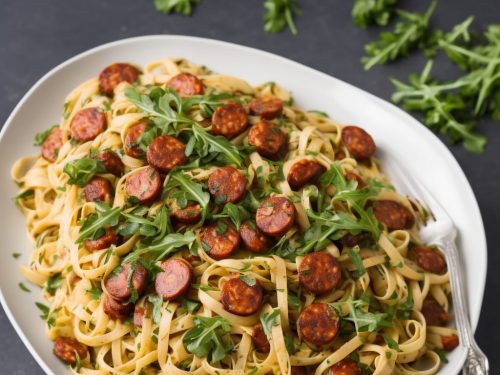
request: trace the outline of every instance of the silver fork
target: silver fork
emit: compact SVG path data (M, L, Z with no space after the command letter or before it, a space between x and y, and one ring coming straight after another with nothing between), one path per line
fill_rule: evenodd
M408 175L392 160L385 160L386 171L401 191L417 199L432 212L434 219L419 231L423 242L437 245L446 256L450 278L456 323L462 345L467 349L467 356L463 369L463 375L484 375L489 373L489 364L487 358L475 341L470 323L468 307L462 281L458 271L462 269L461 257L455 244L455 240L457 232L452 220L446 211L436 200L423 184Z

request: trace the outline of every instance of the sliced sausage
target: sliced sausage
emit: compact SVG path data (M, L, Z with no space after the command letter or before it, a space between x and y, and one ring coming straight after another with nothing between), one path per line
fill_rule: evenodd
M97 156L97 160L101 161L108 172L118 177L122 175L124 171L125 167L120 157L113 151L102 151Z
M221 291L221 302L225 310L233 314L241 316L246 316L251 315L257 312L261 306L263 299L263 289L257 279L252 287L238 277L240 276L236 275L227 280L222 286Z
M115 299L119 301L125 302L129 300L132 294L132 288L136 290L137 294L141 295L144 291L147 285L148 272L140 263L136 263L131 280L131 289L129 286L129 277L132 270L131 263L124 263L112 272L105 281L105 286L108 293Z
M143 149L139 145L141 138L144 133L148 128L152 126L149 122L141 121L129 127L125 136L124 143L123 147L126 154L134 158L139 158L143 157L144 153Z
M240 104L231 102L218 107L216 109L212 117L212 133L216 135L221 135L229 139L230 139L242 133L248 127L248 117L246 111Z
M170 259L162 262L161 267L163 271L157 274L155 281L155 287L156 293L166 301L174 300L179 298L186 294L190 286L193 276L192 266L185 260L175 258L177 259Z
M308 375L308 371L307 371L306 367L300 366L292 366L290 375Z
M146 310L144 307L138 306L136 305L134 309L133 321L134 325L138 327L142 327L143 321L143 319L145 315Z
M328 304L322 303L315 303L305 307L300 314L297 323L297 330L300 338L307 343L316 347L321 347L330 344L335 338L339 331L340 324L338 315Z
M116 320L125 320L131 313L135 306L131 303L122 303L116 300L110 296L104 293L103 300L103 310L111 319Z
M292 202L284 197L279 197L270 197L261 202L256 213L256 223L258 228L265 234L272 236L280 236L289 230L295 221L296 211Z
M232 225L222 222L210 225L204 229L201 235L201 241L203 249L208 253L208 255L214 259L219 260L230 257L239 246L240 242L240 238L238 233Z
M61 336L56 338L54 342L53 352L55 356L59 358L63 362L72 366L76 365L77 361L76 353L78 353L78 357L82 360L88 356L88 350L87 346L81 343L74 338Z
M361 369L359 368L358 364L354 360L346 358L335 364L330 368L328 374L331 375L362 375Z
M342 160L346 158L346 154L345 154L344 150L339 150L335 152L335 160Z
M70 129L72 138L79 142L86 142L92 140L105 130L107 123L106 116L100 108L94 107L86 108L81 110L75 114L70 124Z
M147 152L146 154L148 163L162 172L166 173L177 166L186 163L187 158L184 152L185 150L185 144L171 136L159 136L152 141L147 148Z
M109 96L113 95L115 87L120 83L124 81L131 83L135 82L140 72L137 68L129 64L125 63L113 63L105 68L99 75L99 88L102 93Z
M441 339L442 346L444 350L449 351L453 350L455 348L459 345L459 339L457 335L449 335L447 336L442 336Z
M446 262L444 258L435 248L429 247L415 247L410 249L409 253L410 257L418 266L427 271L437 274L442 274L446 272Z
M202 82L195 76L189 73L180 73L169 80L167 85L175 90L179 95L184 97L188 96L197 95L202 95L204 92L204 86Z
M357 183L357 189L361 189L365 187L366 185L366 184L362 178L360 176L353 172L347 172L345 176L346 179L352 181L356 181Z
M266 335L264 331L263 327L261 323L258 323L253 326L251 336L256 350L262 353L266 353L270 351L270 344Z
M110 181L103 177L95 176L88 182L84 189L84 193L85 199L88 202L100 201L105 202L111 202L113 189Z
M118 245L119 239L114 229L106 228L104 234L100 237L96 239L92 240L85 240L84 245L86 249L92 252L109 248L112 245Z
M362 232L358 234L356 234L346 233L342 238L341 243L342 241L342 246L345 247L351 248L361 244L362 243L371 242L372 238L370 234L366 232Z
M381 223L386 226L388 231L403 229L409 229L415 224L415 218L408 208L396 201L390 200L379 200L373 202L373 213L376 219Z
M210 176L208 180L208 187L211 194L217 204L224 204L228 202L236 203L242 200L246 191L246 180L242 173L234 167L228 166L224 166L214 171Z
M308 292L319 295L327 293L333 290L339 283L341 279L341 268L339 263L333 256L326 252L314 252L306 255L303 259L298 270L300 284Z
M265 99L259 98L255 98L250 101L249 106L250 114L259 116L264 119L271 120L281 116L283 109L283 101L279 99L275 98L269 98Z
M54 128L47 137L42 144L41 149L41 153L44 158L49 162L53 162L57 159L58 151L62 147L63 143L63 133L62 129L58 128Z
M137 198L141 204L148 204L153 202L160 194L162 185L160 173L155 169L151 167L147 167L139 170L127 177L125 185L125 189L128 196Z
M320 176L326 171L326 168L322 165L315 161L309 160L304 159L297 162L292 165L287 176L287 180L292 190L299 190L306 185L315 183Z
M376 150L376 146L371 136L363 129L356 126L347 126L342 129L341 135L342 141L349 152L353 158L360 160L368 159L374 154Z
M424 300L421 311L425 318L427 325L432 326L444 326L448 323L450 319L449 315L439 303L432 297L429 297Z
M199 203L193 202L188 202L188 204L185 208L181 208L174 210L171 214L171 216L176 222L184 224L194 224L198 222L201 218L201 207Z
M266 251L270 247L272 243L271 239L265 235L257 228L255 223L247 220L240 225L239 233L242 240L244 244L246 249L252 252L259 253Z
M259 154L271 160L276 161L281 160L286 154L288 150L288 139L285 133L277 126L266 121L260 121L252 126L248 134L248 141L249 145L254 146Z

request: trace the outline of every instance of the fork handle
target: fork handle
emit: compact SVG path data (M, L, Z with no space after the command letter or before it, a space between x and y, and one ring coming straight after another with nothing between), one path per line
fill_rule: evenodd
M467 357L463 369L463 375L484 375L489 374L489 364L486 356L479 347L475 340L470 323L468 306L465 295L463 285L462 278L459 272L463 269L458 251L455 244L455 234L453 233L441 239L438 243L443 249L447 257L448 264L448 268L450 275L451 288L457 327L461 340L467 351Z

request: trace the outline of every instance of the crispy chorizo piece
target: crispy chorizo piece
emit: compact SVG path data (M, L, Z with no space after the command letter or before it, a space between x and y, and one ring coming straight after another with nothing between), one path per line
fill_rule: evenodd
M135 197L142 204L151 204L160 194L162 185L160 173L155 169L151 167L148 167L137 171L127 177L125 185L125 191L129 197Z
M81 110L75 114L70 124L70 129L72 138L79 142L86 142L92 140L105 130L107 123L106 117L100 108L94 107L89 107Z
M297 321L297 330L300 338L307 343L316 347L321 347L331 343L339 332L339 318L336 312L324 303L316 303L309 305L302 310Z
M459 339L457 335L449 335L447 336L442 336L441 338L441 342L444 350L449 351L453 350L455 348L459 345Z
M335 160L342 160L346 158L346 154L345 154L344 150L339 150L335 152Z
M69 279L69 282L73 285L74 285L80 281L81 279L82 278L75 273L72 273Z
M347 126L342 129L341 135L342 141L349 152L353 158L360 160L368 159L374 154L376 150L376 146L371 136L363 129L356 126Z
M315 161L303 159L293 164L289 171L287 176L287 180L292 190L299 190L306 185L315 183L320 176L326 171L326 168L317 162Z
M239 233L242 240L244 244L246 249L252 252L259 253L266 251L270 247L272 243L272 239L265 235L257 228L255 223L247 220L240 225Z
M255 98L250 101L249 106L249 110L252 115L256 115L261 117L262 119L271 120L281 116L283 109L283 101L279 99L275 98L261 99L263 98Z
M95 176L88 182L84 189L84 193L85 199L88 202L100 201L109 203L111 202L113 189L111 185L110 181L103 177Z
M98 154L96 158L101 161L108 172L118 177L122 175L124 171L125 167L120 157L113 151L103 151Z
M449 315L439 303L432 297L428 297L424 300L421 311L425 318L427 325L432 326L444 326L448 323L450 319Z
M381 223L386 226L388 231L391 231L401 229L409 229L415 224L415 219L410 210L400 203L392 200L378 200L373 202L373 213L376 219Z
M218 107L216 109L212 117L212 133L216 135L221 135L229 139L233 138L243 132L248 127L248 117L246 111L239 103L231 102Z
M62 147L63 143L63 133L62 129L58 128L54 128L50 133L42 144L41 149L41 153L44 158L49 162L53 162L57 159L58 151Z
M248 134L248 141L249 145L254 146L259 154L271 160L276 161L281 160L286 154L288 150L288 139L285 133L277 126L266 121L260 121L252 126Z
M84 240L84 246L90 251L95 251L109 248L111 245L115 245L120 241L114 229L106 228L104 234L100 237L96 239L92 240Z
M252 331L252 340L257 351L264 353L266 353L270 351L270 344L264 331L263 327L261 323L258 323L253 326Z
M185 144L171 136L159 136L152 141L148 146L146 156L149 164L162 172L166 173L177 166L186 163L187 158L184 152L185 150Z
M125 63L113 63L105 68L99 75L99 88L102 93L108 96L112 96L114 92L115 87L120 83L124 81L131 83L135 82L140 72L137 68L129 64Z
M261 202L256 213L256 223L258 228L265 234L272 236L280 236L289 230L295 221L296 212L293 203L285 197L279 197L270 197Z
M442 274L446 272L446 262L444 258L435 248L429 247L415 247L410 249L409 253L409 257L420 267L425 270L437 274Z
M61 336L56 338L54 342L53 352L55 356L59 358L63 362L72 366L76 365L77 361L76 353L78 353L78 357L83 360L88 354L88 350L87 346L81 343L74 338Z
M130 314L134 310L134 305L131 303L122 303L116 300L110 296L104 293L103 298L103 309L106 314L112 319L117 320L125 320Z
M354 360L350 359L344 359L339 362L333 365L329 370L328 375L362 375L362 374L361 370L358 365Z
M224 259L230 257L239 246L240 242L240 238L239 234L232 225L224 222L218 222L220 223L210 225L204 229L201 235L201 243L203 248L211 258L218 260Z
M242 200L246 192L246 180L242 173L234 167L228 166L224 166L214 171L210 176L208 180L208 187L211 194L217 204L224 204L228 202L236 203Z
M308 372L306 367L300 366L292 366L291 369L291 375L308 375Z
M361 189L365 187L366 185L366 184L362 178L360 176L353 172L347 172L345 176L346 180L357 181L357 189Z
M263 289L258 281L255 281L255 284L251 286L239 278L239 275L235 275L223 284L221 290L221 302L225 310L236 315L242 316L246 316L254 314L260 309L263 299Z
M143 321L144 316L146 311L144 307L138 306L136 305L134 309L133 321L134 325L138 327L142 327Z
M298 270L300 285L306 290L311 293L321 295L329 292L335 288L339 284L341 277L341 268L339 263L333 256L326 252L314 252L306 255L303 259Z
M362 232L358 234L356 234L346 233L342 238L341 242L343 247L347 247L351 248L361 244L361 243L372 242L372 238L370 234L366 232Z
M193 277L193 273L191 265L186 260L175 258L177 259L170 259L162 262L161 267L164 270L156 275L155 286L156 293L166 301L174 300L179 298L186 294L188 290Z
M138 296L140 296L144 291L147 285L148 272L140 263L136 263L131 280L131 284L129 287L129 277L132 270L131 263L123 263L117 270L115 269L105 281L105 286L109 295L118 301L125 302L129 300L132 294L132 288L136 290Z
M142 136L147 129L152 126L149 122L141 121L129 127L125 136L123 148L125 153L129 156L136 158L140 158L144 156L144 151L139 145Z
M195 95L202 95L204 92L204 86L202 82L195 76L189 73L180 73L169 80L167 85L176 91L179 95L183 97Z
M171 216L176 222L184 224L194 224L198 222L201 218L201 207L199 203L193 202L189 202L185 208L178 208L172 212Z

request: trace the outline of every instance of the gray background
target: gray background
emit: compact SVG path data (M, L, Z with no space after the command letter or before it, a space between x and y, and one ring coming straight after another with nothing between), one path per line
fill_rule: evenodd
M294 36L288 31L278 34L268 34L263 31L261 18L264 13L261 0L204 0L196 9L192 18L175 15L166 16L154 10L153 0L2 0L0 14L0 125L4 122L11 111L27 90L47 71L72 56L100 44L132 36L152 34L184 34L219 39L254 47L287 57L339 78L386 99L390 97L392 86L388 79L390 75L405 80L409 72L421 72L425 59L418 52L406 60L364 72L358 61L363 53L363 45L377 36L380 30L376 28L365 30L355 27L350 20L351 0L298 0L304 15L297 19L298 35ZM450 147L466 174L478 199L486 228L489 249L488 276L484 303L477 333L478 341L490 358L490 366L495 373L500 364L500 358L497 354L500 343L497 294L500 289L500 278L496 277L500 263L500 256L493 241L497 234L500 220L498 197L500 185L500 123L484 122L478 129L490 139L487 150L482 156L469 153L459 145ZM476 16L475 27L480 30L490 23L500 22L498 0L440 0L432 23L446 30L471 14ZM39 374L43 373L27 351L0 308L0 374ZM452 64L440 56L435 72L438 78L452 77L456 72ZM400 6L409 10L424 10L429 1L400 0Z

